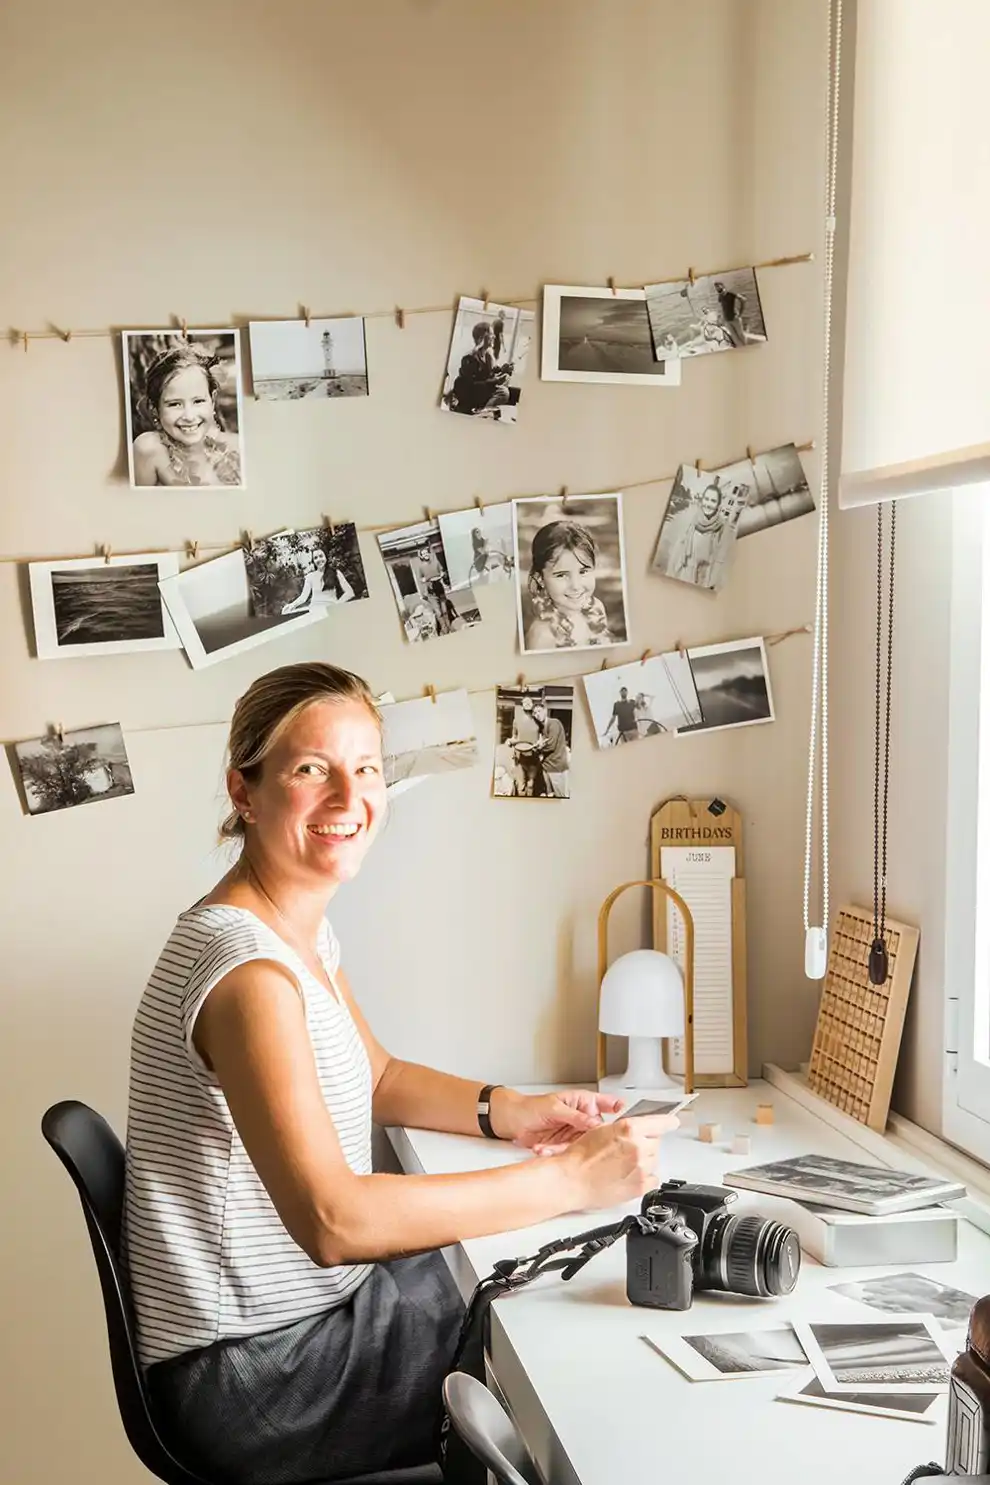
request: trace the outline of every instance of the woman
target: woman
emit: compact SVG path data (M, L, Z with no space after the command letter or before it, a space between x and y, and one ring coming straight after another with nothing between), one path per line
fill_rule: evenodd
M577 1209L611 1206L638 1197L655 1183L659 1137L677 1121L659 1117L601 1122L621 1101L583 1091L527 1097L507 1088L487 1089L490 1130L481 1130L479 1083L394 1059L377 1041L356 1005L324 910L339 885L354 878L386 812L380 718L367 685L345 671L316 663L284 667L258 679L235 706L227 785L233 807L222 834L242 843L237 863L205 898L179 916L138 1008L132 1044L125 1225L140 1352L153 1399L177 1451L202 1475L275 1485L424 1463L431 1455L441 1380L450 1362L463 1307L437 1248L461 1239L520 1228ZM447 1177L371 1173L371 1121L503 1138L556 1158Z
M597 551L593 537L587 529L573 520L561 519L549 522L537 531L532 542L528 589L535 617L526 632L524 650L534 652L566 647L585 648L615 643L608 630L608 615L603 603L595 594Z
M722 549L727 527L727 514L723 508L723 492L716 480L706 487L697 501L693 501L686 513L683 525L671 555L669 573L671 577L704 588L712 589L717 587L721 578Z
M330 586L327 585L327 552L319 546L312 551L309 570L305 574L302 590L296 597L282 606L281 613L288 614L299 612L315 607L325 606L339 602L349 602L355 597L354 590L341 570L335 567L330 575Z

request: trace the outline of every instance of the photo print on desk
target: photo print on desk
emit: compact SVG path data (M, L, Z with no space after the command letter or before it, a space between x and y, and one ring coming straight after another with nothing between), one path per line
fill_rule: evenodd
M743 509L738 522L737 539L816 511L816 504L808 483L797 448L792 442L757 455L752 460L752 480L748 506Z
M434 519L380 534L378 538L380 550L387 569L406 639L412 643L424 642L472 627L482 621L472 588L452 590L446 563L439 522Z
M754 1331L696 1334L680 1336L643 1334L642 1338L692 1381L721 1381L745 1377L776 1375L809 1367L809 1358L793 1326L787 1324L774 1328Z
M441 408L450 412L506 423L516 423L521 393L521 384L533 338L535 319L533 311L462 296L455 314L446 372L440 402Z
M754 486L752 467L747 459L711 471L684 464L679 468L670 492L652 563L652 570L666 577L717 593L724 585L734 550L738 527Z
M61 737L51 736L13 744L13 748L28 813L34 815L70 808L87 803L121 797L135 792L122 731L120 724L105 724L100 726L66 732Z
M552 652L559 649L611 648L628 643L627 593L621 493L590 496L525 498L512 502L520 651L525 654Z
M583 681L599 748L607 748L653 736L675 732L681 727L701 722L703 717L691 666L686 654L673 651L583 675Z
M160 590L190 664L195 669L204 668L315 622L324 617L326 610L322 607L288 615L267 616L254 614L243 550L237 549L229 554L192 566L161 582Z
M895 1319L846 1323L795 1322L795 1327L824 1391L832 1393L882 1392L886 1393L925 1394L948 1391L950 1358L931 1318L912 1314Z
M841 1410L871 1414L915 1422L933 1424L938 1420L935 1407L939 1397L938 1393L908 1394L895 1394L859 1392L841 1394L826 1392L818 1378L814 1376L810 1381L801 1383L796 1389L779 1393L778 1400L802 1403Z
M241 432L243 427L238 332L219 329L182 332L166 330L122 331L126 427L131 488L159 486L217 489L246 488Z
M464 688L426 697L382 705L383 741L387 783L390 787L404 782L476 766L480 760L469 694Z
M369 389L364 318L357 316L309 320L308 325L305 319L248 322L253 394L258 400L298 400L306 398L331 398L367 396Z
M942 1330L957 1330L966 1328L977 1296L943 1284L933 1278L912 1271L889 1275L883 1275L827 1286L834 1292L878 1311L903 1314L912 1313L931 1315Z
M687 651L698 694L704 721L678 729L677 736L689 736L700 732L772 722L775 718L765 643L762 636L700 647L691 647Z
M541 375L544 380L635 385L674 386L680 385L680 365L678 360L657 361L644 290L552 285L543 285L543 326Z
M731 350L768 341L755 269L743 268L718 274L645 286L645 295L655 352L658 359L673 359Z
M105 558L77 559L30 563L28 567L37 656L44 659L180 649L180 639L163 604L158 581L179 572L179 558L177 553L151 553Z
M308 611L327 613L332 606L368 598L368 590L356 528L352 522L332 527L325 526L298 531L278 532L244 550L244 562L247 573L253 614L263 616L290 615Z
M493 774L492 793L495 798L529 798L570 799L570 761L573 720L574 685L524 685L512 687L498 687L496 691L496 741Z
M455 591L471 586L492 584L512 580L515 568L511 502L504 502L482 508L476 507L438 516L451 588Z

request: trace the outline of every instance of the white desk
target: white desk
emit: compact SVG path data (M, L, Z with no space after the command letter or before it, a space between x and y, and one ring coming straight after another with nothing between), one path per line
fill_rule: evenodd
M760 1302L726 1295L700 1295L686 1314L631 1307L625 1296L625 1242L620 1242L596 1257L569 1283L552 1274L495 1303L492 1314L491 1362L500 1387L548 1485L619 1485L653 1479L679 1482L729 1480L749 1485L896 1485L915 1464L944 1456L945 1398L937 1403L934 1426L776 1401L777 1392L793 1384L797 1374L692 1384L640 1338L645 1330L657 1335L699 1330L767 1328L786 1318L883 1317L825 1289L845 1279L899 1269L829 1269L805 1257L797 1289L786 1299ZM717 1146L700 1143L693 1129L681 1129L663 1141L663 1174L718 1184L728 1168L812 1151L869 1162L864 1150L768 1083L755 1082L743 1090L701 1091L693 1106L701 1121L719 1120L726 1140ZM411 1130L390 1130L389 1135L403 1170L430 1174L468 1171L531 1157L492 1141ZM581 1213L513 1233L465 1242L448 1254L465 1295L499 1258L530 1255L548 1240L617 1219L638 1204L603 1212ZM958 1262L914 1267L977 1296L990 1290L990 1238L962 1221ZM733 1156L727 1147L733 1131L752 1134L751 1156ZM757 1102L773 1101L775 1124L759 1128L753 1121ZM738 1207L759 1210L759 1197L740 1193Z

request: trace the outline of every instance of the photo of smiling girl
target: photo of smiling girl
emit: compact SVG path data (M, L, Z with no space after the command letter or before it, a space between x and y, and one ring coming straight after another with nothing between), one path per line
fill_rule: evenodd
M621 518L621 493L605 495L524 499L513 501L513 514L520 648L523 653L543 653L561 649L585 649L621 646L628 642L625 566Z
M181 333L164 331L124 332L122 338L124 371L128 389L126 408L128 452L131 488L167 486L209 489L245 488L239 433L241 419L237 332L216 330Z

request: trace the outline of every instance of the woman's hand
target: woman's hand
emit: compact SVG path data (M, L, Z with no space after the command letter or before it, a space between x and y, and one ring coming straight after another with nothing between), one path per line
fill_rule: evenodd
M622 1098L585 1090L569 1090L538 1095L519 1094L510 1089L498 1089L493 1093L491 1116L495 1133L539 1154L556 1154L588 1131L603 1125L603 1115L620 1113L625 1104Z
M621 1118L608 1125L590 1131L574 1143L559 1159L572 1172L582 1208L602 1209L639 1199L659 1184L659 1142L664 1134L676 1128L679 1122L675 1115L654 1114L628 1119Z

